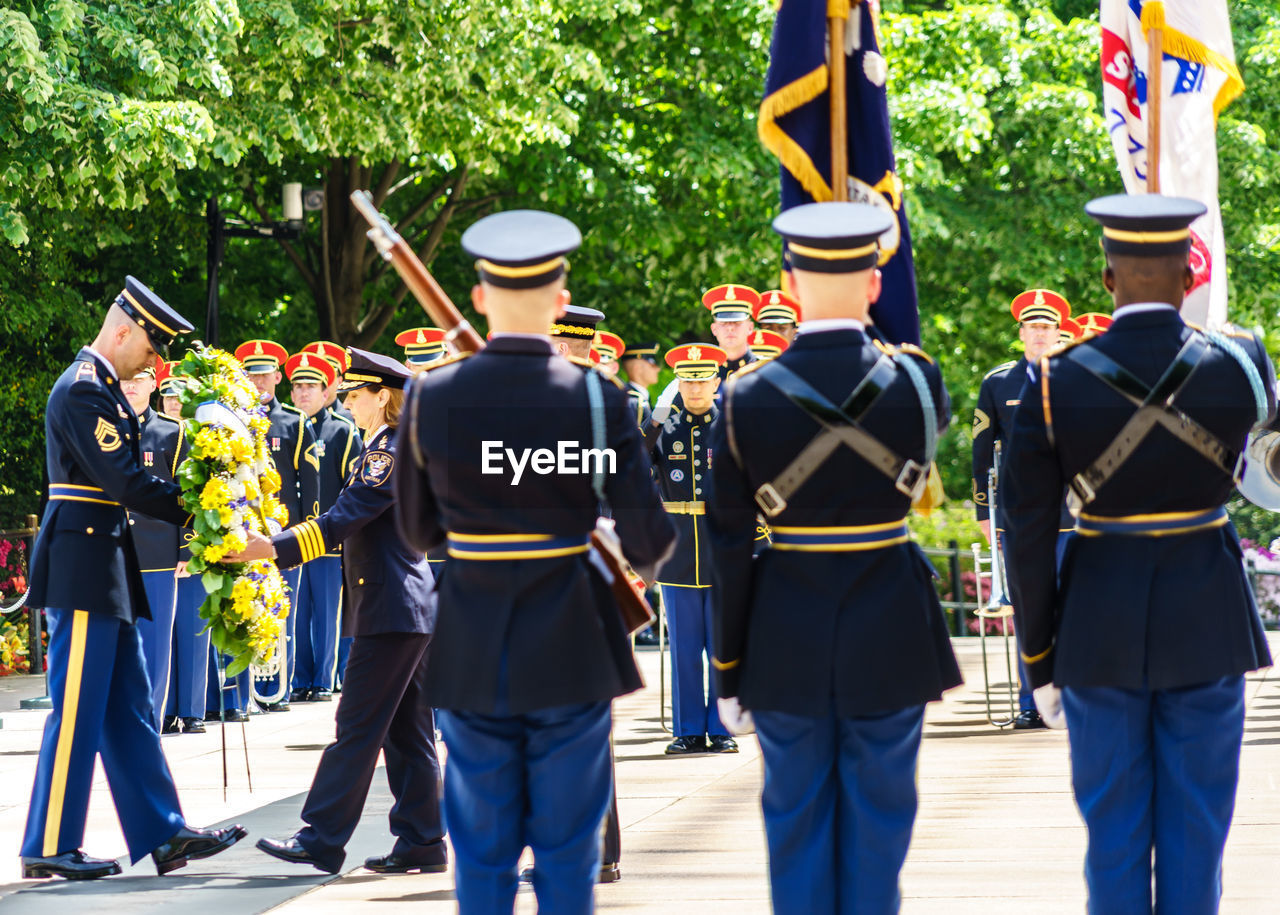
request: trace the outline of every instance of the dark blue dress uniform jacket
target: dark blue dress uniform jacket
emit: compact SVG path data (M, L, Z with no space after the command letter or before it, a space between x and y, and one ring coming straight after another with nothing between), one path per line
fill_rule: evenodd
M87 347L56 382L50 394L46 414L46 451L51 496L45 509L31 559L29 604L35 607L85 610L133 622L138 618L151 619L126 508L184 527L191 516L181 506L179 484L150 475L142 465L138 420L114 377ZM78 574L83 569L94 569L95 575Z
M334 505L363 449L360 433L353 420L341 415L331 406L322 409L307 421L315 442L314 452L318 460L318 505L314 511L309 509L306 517L311 517L327 511Z
M480 354L431 367L412 382L400 428L396 507L402 536L420 553L438 545L449 531L467 534L538 534L585 538L594 529L599 512L589 473L538 474L528 467L516 486L508 463L497 473L484 473L482 441L498 441L511 450L555 448L563 440L576 449L589 447L592 439L585 369L555 354L549 341L535 337L498 336ZM435 707L491 714L512 714L570 704L606 701L642 685L625 630L608 585L583 552L551 558L482 560L451 556L440 582L440 614L426 688ZM637 568L658 566L669 553L676 535L663 510L629 400L620 387L602 378L608 447L616 452L615 472L607 476L604 489L627 557Z
M997 367L985 377L981 385L972 428L972 454L973 496L977 521L989 520L988 491L988 472L993 465L995 443L1002 443L1003 455L1007 456L1009 437L1012 433L1014 412L1020 403L1029 377L1026 357ZM1060 529L1067 530L1073 526L1073 519L1063 503L1060 520ZM1001 529L997 518L995 528ZM1002 466L997 473L1004 473Z
M393 494L391 479L397 460L392 429L383 429L360 456L332 507L320 516L291 527L272 537L282 569L318 558L337 545L344 544L343 571L346 598L345 635L364 636L391 633L432 633L435 627L436 605L432 574L422 551L411 550L397 535L392 507Z
M174 480L178 466L185 451L185 440L178 420L149 408L138 418L140 429L140 446L144 470L166 480ZM141 514L131 512L128 517L142 572L171 571L176 568L183 539L181 529L170 523Z
M781 356L737 377L727 390L713 443L715 500L709 507L716 577L713 591L718 695L739 697L744 707L801 715L853 717L883 714L926 703L961 681L934 585L933 568L913 541L861 552L799 552L768 549L752 561L757 508L753 495L762 484L773 481L819 431L819 425L765 380L774 363L785 365L837 405L844 402L882 354L863 332L851 328L799 335ZM842 444L769 522L773 528L865 526L904 520L911 501L887 478ZM919 397L907 374L901 368L860 425L903 458L924 460L924 419ZM949 424L949 399L936 364L912 355L927 380L938 415L929 418L941 432ZM744 466L733 458L727 438L732 428Z
M719 410L714 407L706 413L695 417L683 410L672 412L658 435L651 452L660 493L665 502L708 502L711 498L711 439ZM662 568L659 584L710 588L712 581L710 540L706 515L674 513L670 515L678 533L676 550Z
M315 449L315 438L305 414L300 410L273 397L268 406L270 427L268 434L268 447L282 482L279 498L289 513L288 524L296 524L319 513L319 477L320 465Z
M1011 586L1021 644L1032 685L1168 689L1236 675L1271 663L1258 616L1243 570L1241 548L1231 525L1174 536L1072 536L1055 579L1059 494L1066 483L1096 460L1136 409L1128 401L1061 352L1046 358L1047 378L1040 372L1017 411L1002 490ZM1233 480L1165 430L1157 426L1084 510L1089 515L1115 516L1207 510L1222 506L1231 494ZM1256 417L1254 397L1242 367L1221 349L1211 347L1174 400L1173 404L1233 448L1241 449ZM1077 345L1102 352L1150 386L1161 377L1192 330L1172 308L1127 314L1121 309L1107 333ZM1274 373L1262 345L1249 334L1231 338L1256 362L1274 415Z

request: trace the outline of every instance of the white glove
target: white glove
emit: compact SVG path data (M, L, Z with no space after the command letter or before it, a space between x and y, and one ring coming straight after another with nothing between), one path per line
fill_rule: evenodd
M652 421L657 425L663 424L669 416L675 399L679 394L678 381L673 379L663 391L659 397L652 414Z
M1061 690L1053 684L1048 684L1034 689L1033 694L1035 705L1046 725L1052 729L1065 729L1067 725L1062 703Z
M755 732L753 717L749 711L742 709L739 700L735 697L717 699L717 709L722 724L735 736L753 733Z

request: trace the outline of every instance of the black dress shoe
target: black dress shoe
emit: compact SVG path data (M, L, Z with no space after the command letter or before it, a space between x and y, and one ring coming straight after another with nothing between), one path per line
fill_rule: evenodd
M387 874L399 874L416 872L423 873L442 873L448 870L447 853L441 841L438 855L432 855L425 857L406 857L395 853L367 858L364 863L365 868L376 873Z
M291 690L289 698L290 702L296 703L309 701L308 695L309 691L308 689L300 688Z
M333 691L328 689L320 688L312 688L309 693L309 700L315 702L328 702L332 701L333 695Z
M1021 712L1015 720L1013 726L1015 730L1042 729L1047 727L1038 711L1033 709L1028 709Z
M191 734L194 733L206 733L206 729L202 720L197 717L187 717L182 719L183 733Z
M249 717L245 712L238 709L228 709L222 714L222 721L233 723L249 721Z
M287 698L280 701L266 705L266 710L270 712L286 712L291 710L290 702Z
M709 748L711 752L718 753L735 753L739 752L739 748L733 737L726 735L709 735Z
M159 874L163 875L186 865L188 861L210 857L229 848L248 835L247 830L238 825L217 829L207 829L184 827L170 839L154 850L151 854Z
M707 752L708 747L703 735L681 736L672 741L665 749L666 755L675 755Z
M94 859L86 856L78 849L60 855L44 857L22 857L22 878L27 879L44 879L55 876L60 876L69 880L86 880L121 874L121 867L116 860Z
M657 634L652 628L648 628L637 634L635 638L636 645L641 646L648 646L650 647L659 645L659 639Z
M322 863L308 852L300 843L296 835L284 840L277 840L266 838L259 839L255 845L258 849L276 858L293 863L308 864L326 873L335 874L339 871L341 865L331 866L327 863Z
M621 878L620 868L618 863L602 864L597 879L597 883L602 884L606 884L619 881Z
M170 734L179 733L180 729L178 723L179 719L175 716L165 716L162 723L161 734Z

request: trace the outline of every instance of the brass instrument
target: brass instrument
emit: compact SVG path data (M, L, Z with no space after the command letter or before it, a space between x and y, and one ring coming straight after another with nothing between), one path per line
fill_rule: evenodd
M1017 645L1011 625L1013 607L1009 600L1006 571L996 527L997 515L998 470L1001 446L998 441L994 448L992 465L988 472L988 502L991 525L990 557L985 556L981 544L972 544L975 566L978 609L974 611L978 621L984 673L984 690L988 720L991 725L1002 729L1013 724L1018 713L1018 701L1015 693L1016 675L1013 654ZM1006 666L1008 712L1007 716L997 717L993 702L990 666L986 641L986 622L989 618L1000 620ZM988 583L989 596L984 603L982 595L984 578Z

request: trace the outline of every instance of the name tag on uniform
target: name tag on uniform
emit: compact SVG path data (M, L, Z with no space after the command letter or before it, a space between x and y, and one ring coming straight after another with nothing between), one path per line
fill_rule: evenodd
M672 461L679 460L683 460L688 458L688 454L672 454L667 456L667 459Z
M1020 399L1015 399L1006 401L1006 406L1016 406L1020 404Z

